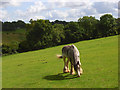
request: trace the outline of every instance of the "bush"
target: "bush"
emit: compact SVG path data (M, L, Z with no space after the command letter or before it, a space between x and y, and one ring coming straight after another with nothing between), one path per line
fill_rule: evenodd
M17 53L17 50L14 48L8 45L3 44L2 47L2 55L6 55L13 54Z
M19 45L18 50L16 51L21 52L25 52L31 50L30 46L29 46L27 41L22 41Z

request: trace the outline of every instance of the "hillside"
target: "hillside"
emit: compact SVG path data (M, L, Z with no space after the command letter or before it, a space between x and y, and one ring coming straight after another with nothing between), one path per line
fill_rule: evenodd
M81 55L81 59L82 67L84 71L83 75L79 78L76 78L76 75L69 75L69 73L65 73L65 75L62 71L63 67L63 61L62 59L60 60L56 58L56 54L61 54L61 50L64 45L54 47L40 50L23 53L6 56L3 56L2 61L2 66L3 64L2 71L3 71L2 78L2 87L5 88L114 88L118 87L118 36L113 36L109 37L87 41L83 41L79 42L73 44L79 49Z
M13 45L21 41L25 40L25 35L26 37L25 33L26 33L25 29L18 29L14 31L3 31L2 34L2 43L5 44L9 45Z

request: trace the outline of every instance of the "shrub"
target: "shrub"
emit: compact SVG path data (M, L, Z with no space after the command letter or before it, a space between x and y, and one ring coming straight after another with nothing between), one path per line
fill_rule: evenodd
M6 55L13 54L17 53L17 50L14 48L8 45L3 44L2 47L2 55Z

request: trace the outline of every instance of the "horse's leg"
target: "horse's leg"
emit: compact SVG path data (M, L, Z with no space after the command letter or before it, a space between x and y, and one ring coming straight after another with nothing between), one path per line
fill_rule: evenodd
M71 64L71 69L70 73L71 75L75 74L74 69L74 67L72 63Z
M83 70L80 66L80 74L83 74Z
M64 63L63 73L66 73L67 71L66 61L66 57L64 55L63 59Z
M67 63L67 72L70 72L69 67L69 63L70 59L68 58L66 65Z

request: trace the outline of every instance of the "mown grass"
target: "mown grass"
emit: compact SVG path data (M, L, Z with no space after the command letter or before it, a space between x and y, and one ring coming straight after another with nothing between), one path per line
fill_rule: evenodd
M75 75L70 75L69 73L65 73L65 74L62 72L63 68L63 60L60 60L56 58L56 54L61 54L61 50L64 45L54 47L41 50L34 51L23 53L12 55L7 56L3 56L2 61L2 73L3 71L2 82L3 88L113 88L118 87L118 36L112 36L110 37L104 38L86 41L82 41L77 43L74 43L77 47L79 50L81 55L81 59L82 67L84 71L83 75L79 78Z

